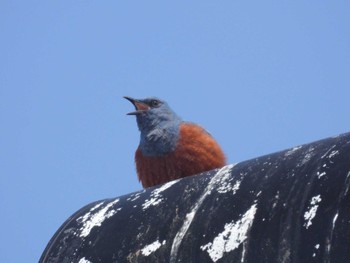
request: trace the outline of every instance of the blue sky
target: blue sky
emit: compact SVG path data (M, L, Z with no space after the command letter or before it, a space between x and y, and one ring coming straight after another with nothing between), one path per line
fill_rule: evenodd
M84 205L97 200L123 195L142 189L137 179L133 160L139 137L134 117L124 115L133 107L121 97L126 95L138 98L157 96L166 100L183 119L199 123L212 133L225 150L230 164L349 131L350 65L350 1L138 1L2 1L0 3L0 133L0 201L2 233L0 237L0 262L36 262L53 234L69 216Z

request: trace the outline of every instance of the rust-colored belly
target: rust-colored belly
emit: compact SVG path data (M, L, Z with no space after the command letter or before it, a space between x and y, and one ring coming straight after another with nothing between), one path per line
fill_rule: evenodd
M173 180L207 171L224 166L226 163L225 155L218 144L211 135L198 125L186 123L181 125L179 139L175 151L161 156L144 156L140 148L137 149L135 156L136 166L139 179L145 188L168 182Z

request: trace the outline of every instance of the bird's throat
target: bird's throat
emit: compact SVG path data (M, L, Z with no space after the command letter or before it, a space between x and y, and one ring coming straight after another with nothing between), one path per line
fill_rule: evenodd
M143 155L148 156L161 156L172 152L175 150L177 142L179 138L179 129L180 128L176 127L166 128L161 128L153 129L147 132L141 132L140 145L141 150Z

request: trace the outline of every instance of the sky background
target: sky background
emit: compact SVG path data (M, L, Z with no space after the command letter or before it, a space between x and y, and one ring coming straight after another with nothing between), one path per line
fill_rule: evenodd
M121 96L141 98L155 96L165 99L183 119L201 124L219 141L227 155L229 163L235 163L350 131L350 1L119 1L31 1L1 0L0 6L0 221L2 228L0 239L0 262L37 262L46 245L59 227L73 212L94 201L123 195L142 189L135 172L134 153L140 140L134 116L126 116L134 107Z

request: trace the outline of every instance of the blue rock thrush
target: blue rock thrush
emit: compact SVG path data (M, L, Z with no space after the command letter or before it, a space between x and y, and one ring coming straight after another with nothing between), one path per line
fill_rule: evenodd
M226 164L226 159L224 154L219 145L207 131L198 125L193 123L185 122L173 112L165 101L153 97L140 100L129 97L123 97L134 104L136 111L128 113L128 115L135 115L137 120L137 124L141 133L140 138L140 143L136 151L135 156L136 168L139 180L145 188L168 182L180 178L222 167Z

